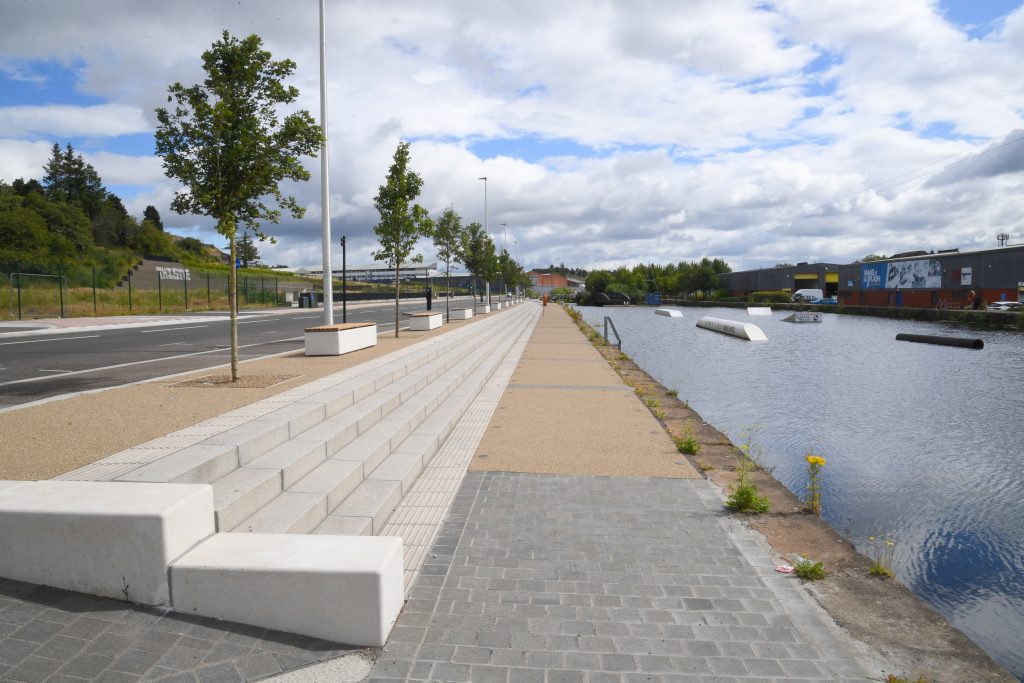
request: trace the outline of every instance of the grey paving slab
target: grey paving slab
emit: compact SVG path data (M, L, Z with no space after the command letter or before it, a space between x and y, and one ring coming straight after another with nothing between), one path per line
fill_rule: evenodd
M795 583L796 578L771 575L772 557L763 547L744 543L740 525L722 512L721 501L708 482L699 480L480 472L467 475L429 553L404 610L368 680L430 681L518 681L837 680L865 680L870 677L855 648ZM697 597L691 589L714 589Z
M57 683L61 681L233 681L254 680L349 655L363 654L367 651L339 644L250 626L197 617L0 578L0 681L12 681Z

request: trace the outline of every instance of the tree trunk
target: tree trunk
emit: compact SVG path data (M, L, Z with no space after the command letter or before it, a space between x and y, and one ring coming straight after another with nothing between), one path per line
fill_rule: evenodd
M236 242L233 234L229 239L230 268L229 283L230 334L230 355L231 381L235 383L238 379L238 352L237 287L236 250Z
M450 324L450 269L446 269L446 319Z
M400 294L399 266L396 264L395 279L395 337L398 338L399 336L400 308L399 310Z

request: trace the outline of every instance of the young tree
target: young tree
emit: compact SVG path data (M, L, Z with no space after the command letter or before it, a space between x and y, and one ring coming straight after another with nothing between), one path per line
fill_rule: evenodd
M438 258L445 264L446 284L446 294L450 294L450 276L452 263L462 260L461 251L463 228L460 216L450 207L444 211L436 222L433 237L433 242ZM450 296L446 296L446 316L450 321Z
M418 204L411 204L420 193L423 182L420 176L409 168L409 142L400 142L397 148L384 185L380 186L374 204L380 216L380 222L373 228L378 237L381 248L372 254L374 259L385 262L395 269L395 337L399 337L400 311L399 307L400 283L400 265L409 258L419 237L429 237L433 232L433 223L426 210Z
M279 222L282 208L298 219L305 213L292 196L283 196L279 186L283 180L309 180L309 173L299 161L302 156L315 156L324 136L308 111L300 110L279 119L280 106L293 103L299 94L295 87L282 84L296 69L292 60L273 61L256 34L240 40L225 32L202 57L207 77L203 83L187 87L178 82L168 88L168 102L176 103L172 110L157 108L156 150L164 160L165 174L183 183L187 190L176 193L170 208L176 212L209 215L217 221L216 230L228 240L231 264L235 263L237 225L242 224L263 240L267 236L259 230L260 221ZM229 293L232 382L237 380L238 351L237 332L237 273L231 267ZM269 197L278 208L266 205Z
M480 223L474 222L466 226L463 236L461 251L463 262L476 281L483 280L488 281L492 278L496 267L495 248L493 243ZM482 290L480 294L482 302L483 295Z
M240 261L242 267L248 267L259 263L260 257L257 246L249 235L246 229L238 240L236 248L237 250L237 257Z

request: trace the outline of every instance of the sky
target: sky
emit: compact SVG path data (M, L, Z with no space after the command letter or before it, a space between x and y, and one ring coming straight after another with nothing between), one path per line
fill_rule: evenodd
M467 221L486 222L493 238L529 269L554 263L591 269L722 257L737 271L803 261L847 263L871 253L996 247L1000 232L1024 244L1024 9L1020 0L559 0L391 2L327 0L327 84L332 262L340 266L338 237L347 235L348 264L367 263L376 246L374 200L400 140L411 142L411 166L425 181L419 202L435 216L450 205ZM180 185L166 176L154 148L155 108L165 106L168 85L198 83L203 77L200 55L227 30L238 37L257 33L275 58L296 61L297 105L319 118L318 1L180 0L162 3L133 0L0 0L0 180L39 178L53 142L73 144L137 218L152 203L170 232L225 246L209 217L174 214L169 205ZM312 180L283 187L307 209L304 218L263 226L279 243L259 245L265 263L314 268L322 263L319 159L307 158ZM436 255L428 240L417 251L429 261Z

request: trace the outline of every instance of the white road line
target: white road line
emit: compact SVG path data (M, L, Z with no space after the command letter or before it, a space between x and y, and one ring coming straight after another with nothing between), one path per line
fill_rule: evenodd
M206 328L209 325L198 325L196 326L178 327L165 329L151 330L145 330L140 332L140 334L159 333L181 330Z
M37 372L50 373L66 373L70 371L65 370L61 370L55 369L51 370L47 369L37 369Z
M68 340L94 338L101 336L99 335L87 335L89 336L67 337L63 337L52 339L46 339L11 342L4 342L0 343L0 346L5 345L25 344L34 343L38 343Z
M176 343L159 344L159 347L180 346L185 346L190 347L195 345L193 343L183 342L178 342Z
M69 371L64 375L76 375L144 364L158 362L214 353L225 350L220 348L217 348L209 350L185 354L112 365L76 371ZM272 343L291 341L300 341L304 337L295 337L283 339L238 346L239 349L265 345ZM0 383L0 387L15 384L35 382L50 379L50 377L35 377Z

